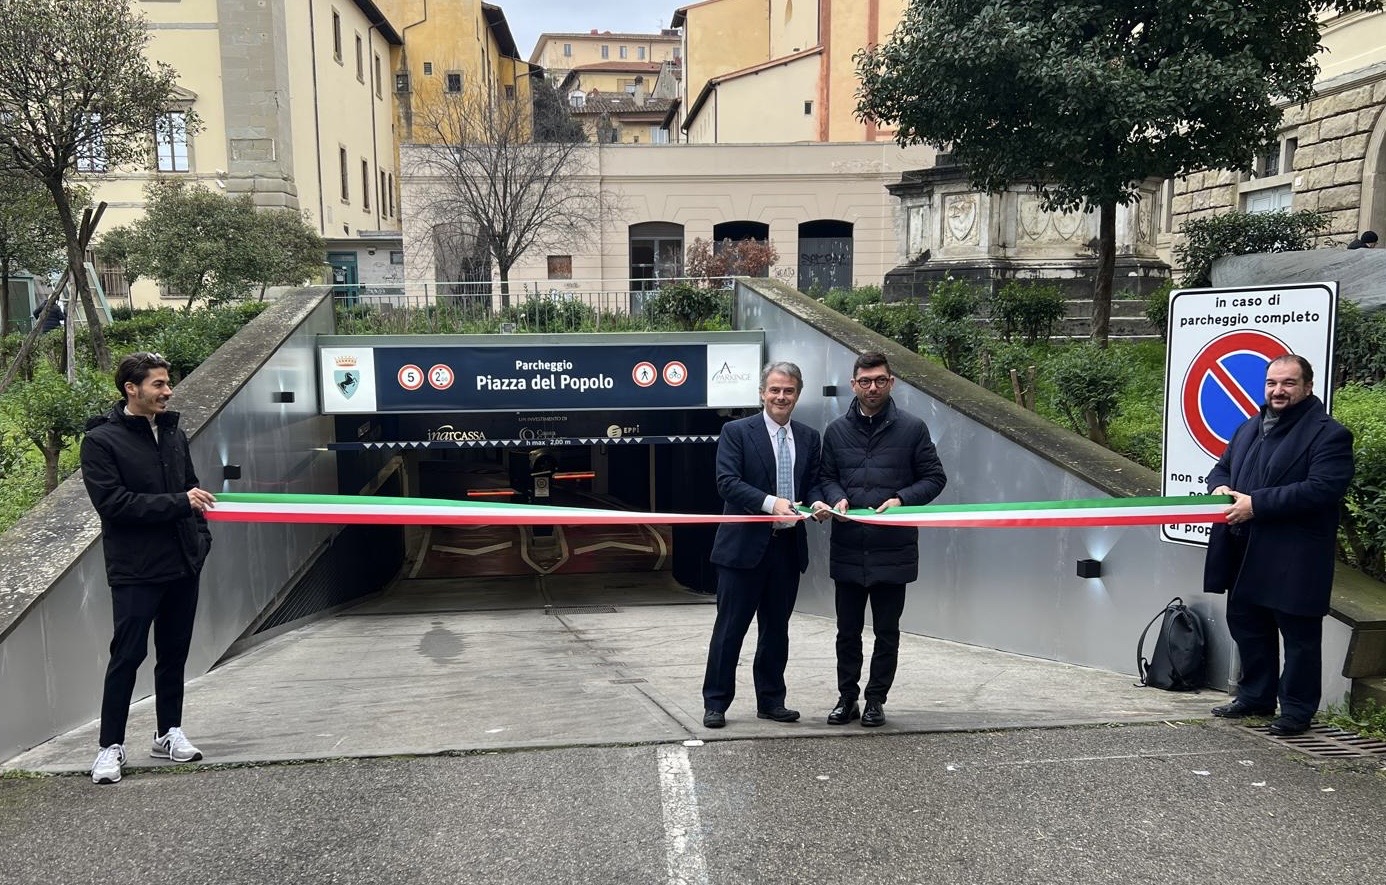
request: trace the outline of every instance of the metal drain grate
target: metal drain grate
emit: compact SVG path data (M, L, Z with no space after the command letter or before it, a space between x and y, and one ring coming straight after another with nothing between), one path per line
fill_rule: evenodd
M618 609L611 605L587 605L584 606L545 607L545 614L555 616L569 614L594 614L617 613Z
M1276 736L1269 733L1267 726L1242 726L1245 730L1264 737L1312 756L1326 758L1345 758L1386 757L1386 741L1366 737L1327 725L1314 725L1305 733L1292 736Z
M618 685L641 684L648 682L643 678L621 678L609 680L610 684Z

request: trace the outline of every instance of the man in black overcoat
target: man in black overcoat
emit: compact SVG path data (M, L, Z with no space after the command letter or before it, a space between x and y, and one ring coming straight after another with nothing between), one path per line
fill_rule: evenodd
M1213 525L1205 561L1204 592L1228 593L1227 622L1240 656L1242 672L1235 700L1212 710L1219 717L1271 716L1279 703L1279 716L1270 723L1270 732L1281 736L1307 731L1321 699L1322 620L1329 610L1340 505L1354 473L1352 433L1328 415L1321 400L1312 393L1313 369L1305 358L1291 354L1277 358L1268 365L1263 409L1240 426L1206 480L1210 493L1232 495L1226 525ZM1285 654L1283 671L1279 663L1282 638Z

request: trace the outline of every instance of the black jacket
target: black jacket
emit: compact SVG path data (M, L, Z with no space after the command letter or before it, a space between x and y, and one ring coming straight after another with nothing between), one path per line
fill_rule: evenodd
M170 581L198 574L210 548L211 535L205 518L193 509L185 493L199 484L191 458L186 434L178 427L178 412L165 412L156 417L159 430L157 445L148 419L125 414L122 402L103 415L90 419L81 447L81 464L84 483L101 520L108 582L113 585Z
M1328 614L1334 574L1336 542L1341 502L1354 475L1353 434L1328 415L1321 400L1312 395L1286 411L1269 435L1261 431L1267 406L1239 427L1207 479L1209 491L1223 485L1252 496L1253 518L1242 526L1213 524L1205 561L1204 592L1223 593L1230 589L1241 601L1305 617L1319 617Z
M876 416L863 416L854 398L846 414L830 423L824 432L820 480L823 501L831 506L846 497L850 508L875 508L891 497L898 497L905 506L925 505L935 499L946 485L946 475L924 421L899 409L892 398ZM833 580L868 585L880 583L910 583L918 578L918 529L913 527L869 526L849 521L834 521L831 534L830 575Z

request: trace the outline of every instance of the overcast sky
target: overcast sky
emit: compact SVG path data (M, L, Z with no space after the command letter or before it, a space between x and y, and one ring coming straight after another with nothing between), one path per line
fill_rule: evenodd
M698 0L492 0L503 10L521 56L527 59L532 52L539 35L546 32L585 33L594 28L602 31L648 33L658 33L659 29L668 27L675 10Z

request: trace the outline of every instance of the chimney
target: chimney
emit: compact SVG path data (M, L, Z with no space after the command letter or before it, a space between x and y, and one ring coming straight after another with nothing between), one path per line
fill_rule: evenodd
M590 35L599 35L599 33L598 29L594 28L590 30Z
M650 91L645 88L645 78L637 74L635 77L635 93L631 96L635 101L635 106L642 109L645 105L645 99L650 98Z

